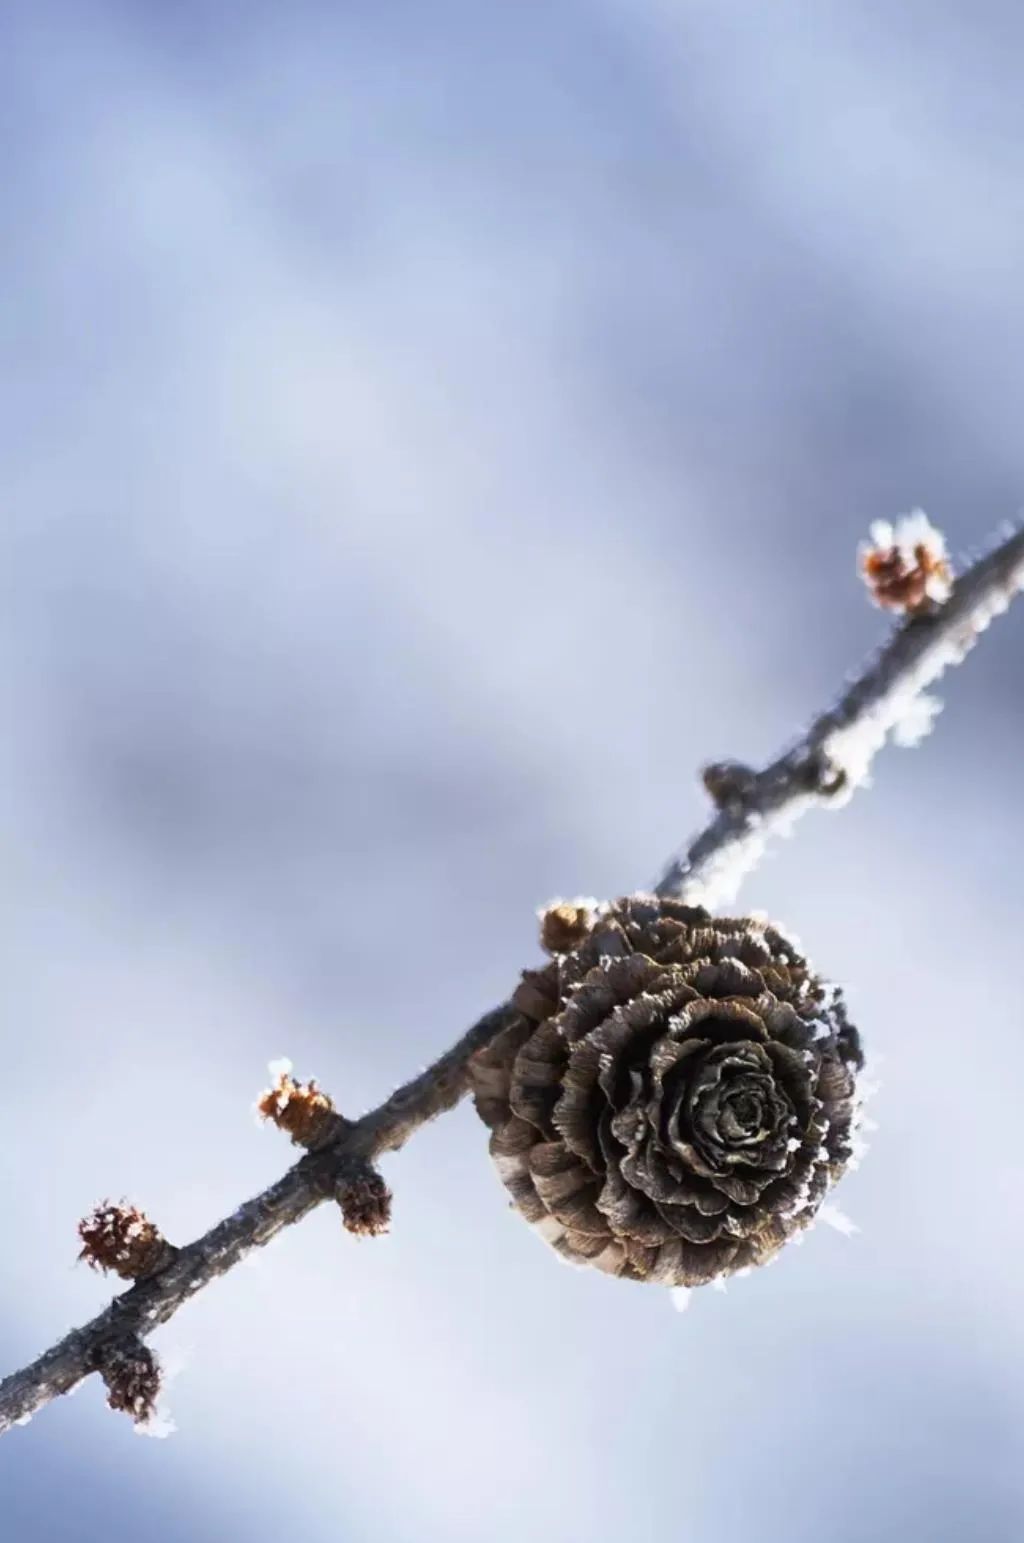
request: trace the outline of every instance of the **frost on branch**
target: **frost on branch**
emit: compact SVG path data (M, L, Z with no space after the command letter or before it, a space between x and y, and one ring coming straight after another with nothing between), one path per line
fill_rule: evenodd
M942 533L934 527L921 509L897 520L895 527L888 521L875 521L870 528L871 542L862 546L860 553L861 572L874 603L881 607L913 616L928 613L946 601L951 594L953 575Z
M830 761L842 771L843 781L831 806L843 807L857 789L869 785L871 768L876 756L889 740L900 748L915 748L930 733L943 705L938 697L922 691L914 678L910 676L902 688L894 688L855 720L832 731L824 742L823 748Z

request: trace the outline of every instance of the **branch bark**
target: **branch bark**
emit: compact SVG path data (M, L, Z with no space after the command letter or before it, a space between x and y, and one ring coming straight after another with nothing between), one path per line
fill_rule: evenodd
M769 838L785 833L810 806L841 804L864 782L875 754L905 721L909 710L949 667L961 661L978 636L1024 585L1024 529L1014 532L962 575L947 601L931 615L907 620L831 708L819 716L793 746L759 772L732 763L709 768L704 779L719 810L681 856L671 860L655 892L713 905L729 898L763 853ZM160 1269L118 1296L92 1321L74 1330L28 1366L0 1382L0 1434L29 1419L35 1411L106 1365L118 1346L145 1339L192 1296L326 1200L338 1197L339 1186L368 1172L378 1155L399 1149L426 1122L456 1105L466 1091L468 1059L501 1031L511 1010L507 1004L485 1015L431 1066L358 1121L338 1120L336 1139L301 1158L275 1183L189 1245L173 1251Z

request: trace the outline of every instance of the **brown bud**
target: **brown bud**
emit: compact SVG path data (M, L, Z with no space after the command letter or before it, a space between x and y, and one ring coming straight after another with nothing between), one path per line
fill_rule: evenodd
M343 1126L343 1118L336 1114L331 1100L312 1079L307 1083L297 1082L286 1068L277 1072L275 1084L261 1096L257 1104L258 1113L289 1135L293 1143L312 1150L323 1145Z
M600 925L574 952L556 958L513 998L519 1013L472 1061L469 1074L478 1112L491 1130L490 1154L518 1212L563 1256L624 1278L676 1286L701 1284L768 1261L813 1221L824 1197L855 1156L856 1076L862 1062L859 1037L847 1020L841 995L818 978L793 942L760 919L714 917L700 907L647 895L631 895L602 910Z
M79 1259L84 1260L93 1268L114 1273L124 1280L139 1280L151 1275L172 1257L176 1251L162 1236L157 1227L137 1207L104 1201L78 1223L78 1233L82 1243Z
M584 900L563 901L559 900L552 903L540 913L540 941L545 951L552 955L566 954L579 945L591 930L595 920L596 902Z
M115 1411L128 1413L137 1425L145 1425L153 1418L161 1387L161 1372L156 1355L138 1338L128 1338L105 1348L99 1368L102 1379L107 1389L109 1407Z
M889 522L879 521L871 526L871 542L862 546L860 552L861 573L875 605L911 616L927 614L948 599L952 586L953 572L947 556L944 538L920 510L898 521L895 529Z
M339 1178L335 1191L345 1228L356 1236L377 1236L387 1232L390 1226L392 1198L391 1192L381 1176L368 1164L360 1164Z

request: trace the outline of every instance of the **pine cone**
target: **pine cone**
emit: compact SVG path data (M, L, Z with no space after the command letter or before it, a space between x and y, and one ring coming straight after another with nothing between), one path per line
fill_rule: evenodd
M701 908L635 894L595 913L590 935L540 971L527 971L513 999L519 1015L472 1063L471 1076L477 1110L492 1132L490 1152L517 1209L561 1255L625 1278L691 1287L766 1261L812 1221L827 1189L840 1177L852 1155L856 1073L863 1064L858 1033L847 1021L840 993L817 979L797 949L772 927L752 919L715 918Z

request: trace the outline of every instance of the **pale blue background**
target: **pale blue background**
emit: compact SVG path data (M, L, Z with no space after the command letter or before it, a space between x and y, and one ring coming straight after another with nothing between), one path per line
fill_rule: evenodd
M546 0L541 3L14 3L4 8L0 633L3 1036L7 1072L0 1175L0 1362L15 1365L105 1302L105 1283L73 1265L75 1218L105 1194L137 1198L176 1240L189 1238L282 1170L289 1151L249 1113L269 1057L286 1054L357 1112L435 1054L534 959L533 907L556 893L610 893L645 882L703 814L699 761L775 750L883 633L855 581L853 552L869 521L923 503L961 551L973 549L1024 499L1024 13L1009 4ZM1024 1529L1020 917L1023 606L947 684L948 710L924 751L886 755L873 791L839 816L814 816L746 889L841 980L880 1067L873 1151L840 1198L863 1232L853 1241L821 1228L774 1268L674 1314L663 1294L561 1267L507 1211L470 1109L443 1121L387 1166L396 1194L394 1236L358 1246L325 1210L183 1312L162 1334L178 1435L139 1442L91 1384L0 1445L3 1543L278 1543L678 1540L696 1543L1011 1543Z

